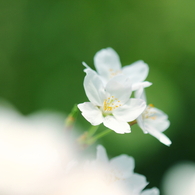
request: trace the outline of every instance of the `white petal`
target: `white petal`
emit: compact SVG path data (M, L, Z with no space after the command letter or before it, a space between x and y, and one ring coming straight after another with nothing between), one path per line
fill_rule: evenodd
M86 103L82 103L77 105L80 110L81 110L82 114L86 120L90 122L91 124L95 126L100 124L104 121L103 120L102 112L90 102L84 102Z
M145 188L148 183L146 180L146 177L142 175L138 174L134 173L136 174L133 174L130 178L126 179L123 181L125 185L125 187L127 187L129 194L137 195L140 194L141 191Z
M148 133L145 129L144 122L145 124L145 121L142 116L142 114L136 119L137 123L141 129L142 129L145 134Z
M162 132L166 130L170 125L170 123L168 119L168 115L166 114L162 111L154 107L150 107L149 110L150 117L149 117L144 120L146 125L151 126L155 129ZM151 114L152 112L152 116Z
M96 156L97 161L99 161L103 163L105 163L109 162L109 160L105 149L102 145L98 145L97 148L97 158Z
M161 119L155 118L157 119L151 119L149 118L145 120L145 124L149 125L150 126L151 126L157 130L161 132L165 131L170 125L170 121L166 119Z
M113 111L113 115L118 119L122 121L126 121L129 122L134 120L145 110L146 106L146 105L145 101L141 100L142 99L137 99L131 98L126 104L117 108Z
M114 132L121 134L128 133L132 132L130 130L130 125L128 123L121 121L117 120L115 117L111 116L106 116L104 119L103 124L110 129L116 131Z
M97 73L91 69L90 68L86 68L84 71L86 72L86 75L84 79L84 86L85 92L89 100L95 105L101 106L105 98L105 94L104 87L103 83L101 79Z
M92 69L84 62L82 62L83 66L85 66L86 69ZM84 70L85 72L85 69Z
M138 98L144 100L147 104L147 100L144 88L142 87L141 87L136 91L135 92L134 96L135 94L135 98Z
M156 118L161 119L168 119L168 115L161 110L155 107L152 107L150 108L151 112L154 112L156 117Z
M132 63L134 64L128 65L123 67L122 70L123 74L125 74L130 78L132 83L134 83L141 82L145 80L148 74L149 70L149 69L148 65L141 60L139 61Z
M152 83L147 81L142 82L134 83L132 86L132 90L135 91L141 89L139 88L144 88L148 87L152 85Z
M160 193L158 189L159 188L154 187L153 188L144 190L141 194L142 195L160 195Z
M145 127L149 134L150 134L158 139L159 141L168 146L172 144L170 143L172 143L168 137L161 132L160 132L152 127L150 126L146 126L145 124Z
M107 93L108 92L111 96L113 96L119 100L120 100L121 104L122 104L126 103L129 99L131 95L132 92L131 87L132 86L129 79L126 76L122 75L118 75L120 76L113 77L107 84L105 89Z
M127 156L129 155L122 155L112 158L110 161L110 165L114 168L112 169L117 169L117 170L116 174L119 173L118 177L117 174L116 177L117 178L122 178L124 179L130 177L133 173L134 175L133 171L135 166L135 163L133 157Z
M111 48L105 48L107 49L103 49L97 52L94 57L94 64L97 71L100 75L108 80L110 77L112 73L112 71L115 72L120 70L121 69L121 65L119 57L117 53Z

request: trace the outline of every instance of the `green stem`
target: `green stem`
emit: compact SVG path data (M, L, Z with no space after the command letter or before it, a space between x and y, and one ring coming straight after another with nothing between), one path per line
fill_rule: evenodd
M65 126L67 129L71 129L73 126L77 117L78 113L78 109L77 104L75 104L72 109L70 113L66 119L65 120Z
M93 143L102 137L110 133L111 132L113 131L109 129L108 129L104 131L91 138L89 141L91 143Z
M91 127L88 131L88 136L89 138L93 136L99 127L99 125L97 126L91 126Z
M135 120L128 123L130 124L128 125L133 126L131 125L137 124L137 120Z
M92 144L94 142L89 141L93 139L92 137L95 133L97 130L99 126L99 125L97 126L91 126L89 130L84 132L78 139L77 141L79 144L81 148L85 148Z
M108 129L94 136L93 136L97 130L99 126L92 126L89 130L89 131L84 132L84 134L79 137L77 141L82 149L83 149L93 144L94 143L100 138L106 135L112 131L113 130Z

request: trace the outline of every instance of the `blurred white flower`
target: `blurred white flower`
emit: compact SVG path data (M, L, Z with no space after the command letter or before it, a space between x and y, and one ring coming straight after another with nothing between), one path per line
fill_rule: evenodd
M195 195L195 163L193 162L182 162L184 163L180 163L170 168L165 175L163 179L162 186L162 188L163 194L168 195Z
M134 173L134 159L126 155L121 155L117 157L113 158L109 161L107 156L106 151L103 146L97 146L97 156L96 160L84 162L85 163L78 162L73 165L70 170L64 183L59 191L54 195L66 195L64 194L73 195L105 195L159 195L159 189L155 188L143 190L148 183L146 180L145 176L138 174Z
M140 127L143 131L144 133L148 133L155 137L161 142L164 144L169 146L171 143L170 139L167 136L162 133L163 132L169 127L170 123L168 119L168 115L166 114L162 111L156 108L151 104L149 105L148 105L142 114L137 118L137 122ZM145 93L143 88L140 88L137 92L136 90L135 97L138 98L139 98L145 101L146 103L146 98Z
M119 185L113 186L107 185L107 183L105 183L104 173L105 169L104 167L92 167L84 168L79 166L75 169L71 171L62 185L60 190L54 194L57 195L129 195L122 186L117 186Z
M84 195L101 195L149 195L159 195L157 188L142 191L147 184L145 177L133 172L134 166L134 162L133 158L126 155L122 155L114 158L109 161L105 149L101 146L98 147L97 156L96 160L83 165L80 158L76 154L74 146L69 141L70 137L64 134L65 129L59 117L52 114L38 114L25 117L10 109L0 108L0 194L5 195ZM79 160L76 163L75 159Z
M86 102L78 105L78 107L81 111L83 116L94 126L98 125L102 123L107 127L113 130L117 133L121 134L130 132L130 125L127 123L134 120L142 113L146 106L144 101L140 99L130 98L132 92L131 85L128 78L126 78L121 75L117 76L113 78L104 86L101 79L99 75L97 75L94 71L90 69L85 69L86 75L84 79L84 86L86 94L90 102Z
M4 195L39 195L52 194L63 179L65 174L66 166L69 162L75 156L73 148L65 134L63 124L58 121L60 121L58 116L48 115L44 114L34 115L27 117L22 116L15 111L1 107L0 110L0 194Z
M159 188L154 187L153 188L144 190L141 194L142 195L160 195L160 193L158 189Z
M151 83L147 81L143 82L146 78L148 74L149 69L148 65L141 60L133 63L133 64L122 67L121 64L120 59L116 51L111 48L107 48L99 51L95 54L94 59L94 64L97 71L100 76L105 84L112 78L115 76L122 74L124 76L128 77L130 82L132 83L132 91L136 90L140 87L147 87L151 85ZM83 64L88 68L89 68L84 62Z
M105 183L106 183L112 187L113 186L117 186L115 185L121 186L129 193L127 194L136 195L158 195L160 191L156 188L149 189L142 191L147 185L148 183L146 180L145 176L144 176L140 174L134 173L135 163L133 157L123 154L113 158L110 160L108 159L106 151L104 147L100 145L97 148L97 156L96 161L93 162L93 166L98 166L96 165L101 164L106 167L104 174L105 180L104 178Z

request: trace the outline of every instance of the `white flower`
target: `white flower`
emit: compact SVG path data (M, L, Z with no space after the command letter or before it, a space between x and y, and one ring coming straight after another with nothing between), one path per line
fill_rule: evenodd
M170 139L165 135L162 132L166 130L169 127L170 123L168 119L168 116L162 111L156 108L151 104L149 105L148 105L144 111L137 119L138 124L143 131L144 133L148 133L157 138L158 140L164 144L169 146L171 143ZM146 98L145 95L144 90L145 89L141 88L135 93L135 97L138 98L140 98L146 102Z
M19 195L42 195L51 194L55 191L65 174L66 165L75 156L73 148L69 143L69 138L64 137L64 128L63 121L57 115L42 113L44 114L38 114L27 117L22 116L13 110L0 107L0 194Z
M119 156L115 157L110 160L108 159L105 148L103 146L99 145L97 148L97 158L95 162L94 161L95 165L100 163L107 167L104 173L105 177L105 182L112 187L117 185L119 186L123 186L126 191L128 191L128 194L135 195L158 195L159 193L158 189L154 188L142 191L147 185L148 183L146 180L145 176L135 173L134 174L135 163L133 158L127 155L123 154Z
M57 195L129 195L122 186L116 185L111 186L106 183L104 175L105 167L86 167L80 166L80 162L78 166L79 167L74 167L65 179L61 186L61 189L57 190L59 191L54 194Z
M101 77L104 83L106 83L112 78L115 76L122 74L125 76L127 76L132 84L132 89L133 91L139 89L139 87L147 87L151 85L151 83L146 81L142 82L146 79L149 70L148 65L141 60L134 63L133 64L122 67L120 61L118 54L111 48L107 48L99 51L95 54L94 59L94 64L96 69L98 73ZM84 62L83 64L88 68L89 68Z
M96 74L94 70L89 69L85 69L86 75L84 79L84 88L87 96L90 102L86 102L78 105L78 107L81 111L83 116L94 126L98 125L102 123L107 127L115 131L116 132L121 134L130 132L130 127L128 123L129 122L134 120L142 113L146 106L144 101L140 99L130 98L131 92L132 94L131 84L127 78L120 75L113 78L104 86L101 79L99 75Z
M88 161L83 163L81 160L74 164L76 165L71 167L71 169L68 174L65 181L62 183L62 187L56 195L66 195L64 194L73 195L78 195L82 194L89 195L101 195L99 194L106 195L159 195L159 190L155 187L151 189L143 190L147 185L148 183L146 180L145 176L135 173L134 172L135 163L133 158L127 155L121 155L116 157L109 160L105 148L100 145L97 148L97 155L96 160Z

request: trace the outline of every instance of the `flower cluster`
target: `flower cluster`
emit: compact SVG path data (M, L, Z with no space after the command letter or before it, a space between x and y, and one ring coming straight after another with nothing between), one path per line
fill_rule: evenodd
M134 173L134 159L124 154L113 158L109 161L105 150L103 146L97 146L97 156L96 160L89 160L78 152L75 142L71 142L72 136L67 133L67 129L63 127L63 122L60 115L56 115L49 113L39 113L26 117L22 116L11 109L0 107L0 182L0 194L19 195L93 195L105 194L108 195L159 195L159 190L155 187L151 189L143 190L148 183L143 175Z
M84 79L84 86L85 92L90 102L85 102L77 105L78 107L87 121L89 121L92 125L96 126L102 123L108 128L118 133L122 134L131 132L131 124L137 123L144 133L148 133L155 137L164 144L169 146L171 143L170 139L161 132L165 131L168 128L170 123L166 114L152 105L147 105L145 94L145 89L153 84L145 80L149 72L149 68L147 64L141 60L129 65L122 67L120 61L118 54L111 48L107 48L99 51L95 54L94 63L97 72L93 70L85 63L82 63L85 67L84 71L86 75ZM132 92L134 92L134 97L132 97Z

